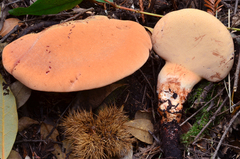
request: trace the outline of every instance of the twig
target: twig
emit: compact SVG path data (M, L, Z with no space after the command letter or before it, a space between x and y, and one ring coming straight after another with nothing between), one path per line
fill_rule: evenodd
M58 124L62 118L63 116L70 107L72 104L74 100L71 101L71 102L64 111L56 122L54 126L50 132L46 137L45 140L47 140L52 134L56 128Z
M46 140L29 140L23 139L25 140L15 141L15 144L24 143L30 143L28 142L32 143L45 142L43 143L47 144ZM64 143L60 142L54 141L51 140L52 143L61 145Z
M143 2L142 0L139 0L139 4L141 12L142 11L144 11ZM145 24L145 21L144 14L141 14L143 24L144 22Z
M72 20L85 13L89 11L93 11L95 9L91 7L91 8L86 9L78 8L78 13L75 15L69 18L62 21L61 20L61 24L62 22L66 22ZM74 11L75 13L77 12L75 11Z
M20 32L17 38L23 37L22 36L34 31L42 29L46 27L47 27L60 23L56 21L43 21L27 28Z
M126 7L120 6L114 3L109 1L110 0L103 0L108 3L114 7L116 8L125 10L135 12L133 13L137 13L153 16L162 18L160 17L163 17L163 15L156 14L147 12L145 12L138 10L131 9Z
M5 4L5 0L2 1L1 12L1 17L0 26L0 30L2 30L3 24L5 19L7 15L3 13L6 13L4 11L6 8Z
M221 2L224 6L224 7L228 9L232 9L233 7L229 4L228 4L222 0Z
M13 29L4 36L0 41L0 43L3 43L9 36L20 28L19 25L16 25Z
M151 0L150 2L149 9L148 7L147 11L150 12L153 10L156 0Z
M240 147L235 146L223 143L222 144L222 145L230 147L236 149L240 150ZM212 142L219 143L219 141L212 140L212 139L203 138L201 139L206 140Z
M199 97L199 98L194 101L194 105L198 105L202 103L207 96L208 92L212 89L213 85L212 81L210 84L205 87L204 87L203 91Z
M215 159L217 155L217 153L225 137L231 126L237 117L240 113L240 109L232 118L229 123L229 124L222 136L215 151L213 156L212 159Z
M233 108L238 107L240 105L240 101L237 102L237 103L231 106ZM230 109L230 108L216 115L218 116L223 114L229 111ZM233 113L234 115L234 112Z
M155 84L156 82L156 81L157 77L156 79L155 66L154 68L155 65L153 57L151 57L151 61L152 71L154 82ZM150 54L154 54L152 52L152 49Z
M139 70L147 82L149 86L153 93L154 95L155 93L155 92L149 81L145 75L140 68Z
M233 90L235 93L237 91L238 83L239 76L240 66L240 52L238 55L238 61L235 73L235 77L234 81Z
M237 13L238 4L238 0L235 0L234 15Z
M8 6L13 4L14 9L15 8L18 8L18 5L15 3L23 1L21 0L12 1L10 0L8 4L5 5Z
M193 114L183 122L179 125L181 126L184 125L184 124L199 112L212 101L220 95L225 89L226 88L222 88L219 93L210 100L204 105Z
M152 134L153 139L154 138L158 145L161 145L161 143L159 139L153 134L153 131L152 133L149 129L148 131L151 136Z
M227 96L222 103L218 108L211 118L208 122L202 129L195 138L193 143L191 144L195 145L197 141L197 140L203 132L210 124L211 122L215 120L216 117L218 112L219 112L226 102L228 98Z
M230 74L228 74L228 79L229 83L228 81L228 86L227 88L227 84L225 80L223 81L224 83L225 88L228 95L229 101L229 106L230 110L229 108L230 112L231 114L233 112L233 108L231 106L233 102L232 101L231 95L232 97L231 92L230 88L231 90L230 85L230 80L231 82L230 78Z
M145 100L147 87L145 84L143 95L142 98L142 103L144 103L144 98Z
M236 31L240 31L240 28L237 28L227 27L227 29Z

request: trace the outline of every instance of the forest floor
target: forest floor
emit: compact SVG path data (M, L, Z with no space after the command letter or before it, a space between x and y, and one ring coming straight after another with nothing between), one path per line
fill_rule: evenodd
M22 158L42 158L51 159L74 158L71 155L71 144L67 143L62 124L62 120L68 113L72 109L84 109L89 110L90 104L94 113L105 105L115 105L118 107L124 106L124 110L130 120L134 120L137 114L145 114L139 116L148 116L154 128L149 138L153 138L150 145L148 141L136 139L130 152L125 158L142 159L159 159L164 157L161 147L160 134L160 116L157 111L158 102L156 89L158 73L166 62L158 56L153 50L151 50L149 59L138 71L116 83L109 88L103 88L95 93L90 91L63 93L44 92L31 90L26 101L18 110L18 118L24 128L18 132L13 148ZM217 156L222 159L235 159L240 158L240 127L239 104L235 107L233 112L230 112L229 102L225 100L228 96L224 81L213 83L203 80L193 88L184 105L183 115L181 121L181 134L180 147L183 158L194 159L208 159L218 150ZM16 39L18 36L41 31L45 28L52 25L63 21L84 19L93 15L104 15L114 19L129 20L137 22L146 27L153 28L160 18L158 17L136 13L122 9L117 9L110 5L96 2L89 0L85 0L75 8L88 9L79 14L73 13L71 11L65 11L55 15L36 16L32 15L17 16L23 23L14 34L12 34L0 42L7 44ZM130 8L147 12L163 15L176 10L187 8L194 8L206 11L210 9L205 6L207 0L117 0L113 3L115 3L123 7ZM235 4L235 0L223 0L218 4L222 6L216 17L226 26L228 26L228 18L230 18L230 26L234 28L240 28L240 17L238 4ZM239 52L239 32L231 29L230 31L234 40L235 52L235 62L230 74L231 76L231 91L233 88L234 78L238 62ZM7 83L11 84L17 81L2 68L1 71ZM9 8L26 7L31 4L22 0L12 4ZM234 93L233 104L240 102L240 89ZM133 131L139 132L140 127L135 127ZM7 14L5 18L16 17ZM146 129L140 129L145 133L149 133ZM105 94L99 98L97 94ZM221 109L216 113L220 105ZM1 3L7 4L7 1ZM22 117L28 117L26 120ZM229 81L226 77L225 81Z

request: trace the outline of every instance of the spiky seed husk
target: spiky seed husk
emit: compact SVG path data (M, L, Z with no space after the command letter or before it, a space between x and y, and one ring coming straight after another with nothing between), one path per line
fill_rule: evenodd
M110 106L100 111L98 115L94 115L92 112L80 111L76 111L68 115L63 121L63 125L66 129L65 131L67 138L73 142L73 146L72 150L74 154L77 158L84 159L104 159L111 158L115 156L121 156L127 153L131 148L133 140L132 136L127 132L123 124L128 120L127 116L123 113L123 108L118 108L115 106Z

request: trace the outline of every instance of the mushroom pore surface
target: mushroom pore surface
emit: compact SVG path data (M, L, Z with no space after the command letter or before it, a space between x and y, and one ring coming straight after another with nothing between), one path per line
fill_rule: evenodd
M39 33L26 35L14 41L5 47L2 54L3 60L3 64L6 70L21 82L32 89L44 91L65 92L83 90L101 87L112 83L133 73L145 63L148 58L150 50L152 46L150 38L148 34L142 26L135 22L110 19L103 16L95 16L89 19L72 21L52 26Z

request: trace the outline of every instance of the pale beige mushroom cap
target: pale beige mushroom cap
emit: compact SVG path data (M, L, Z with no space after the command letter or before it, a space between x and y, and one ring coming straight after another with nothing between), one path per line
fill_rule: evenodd
M135 22L110 19L96 16L90 19L67 22L53 26L39 33L26 35L8 45L4 48L2 56L5 69L21 82L32 89L44 91L65 92L83 90L101 87L110 84L131 74L143 65L148 58L150 50L152 46L150 38L148 34L142 26Z
M182 10L171 12L164 16L156 25L153 32L152 36L153 48L157 54L168 62L178 64L195 73L201 77L214 82L219 81L226 77L233 65L234 49L233 41L229 32L225 26L216 18L208 13L200 10L194 9L182 9Z

